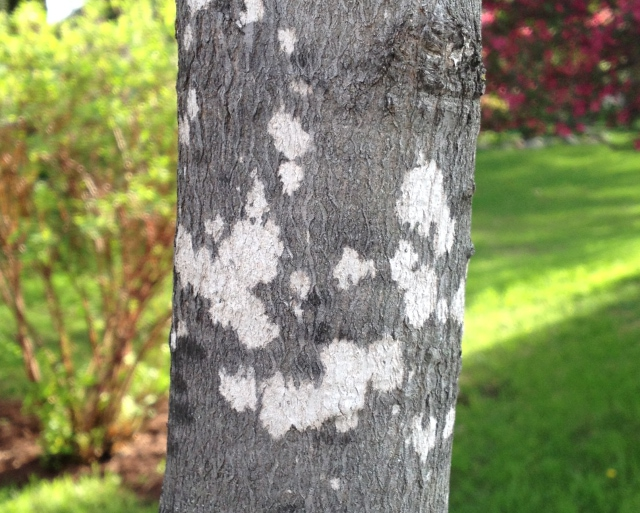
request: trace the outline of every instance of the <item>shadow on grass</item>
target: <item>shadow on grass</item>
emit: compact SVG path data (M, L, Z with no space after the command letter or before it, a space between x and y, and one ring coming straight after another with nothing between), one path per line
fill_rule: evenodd
M455 513L487 512L634 513L640 511L640 294L640 276L615 283L612 288L618 300L586 316L575 316L488 350L472 354L463 367L454 446L450 512Z

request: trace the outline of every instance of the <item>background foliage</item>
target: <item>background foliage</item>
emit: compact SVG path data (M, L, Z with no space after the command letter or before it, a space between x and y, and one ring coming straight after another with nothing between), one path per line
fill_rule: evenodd
M158 382L157 349L165 338L170 316L168 283L171 267L174 221L176 152L175 49L172 5L166 2L142 1L94 2L86 4L83 15L49 27L41 5L24 2L10 17L0 12L0 195L0 292L11 313L14 332L31 382L30 401L42 421L44 445L48 454L68 454L88 459L106 456L117 438L130 435L143 409L166 389L166 377Z
M583 131L586 125L599 121L614 125L628 125L637 119L640 111L640 2L636 0L485 0L482 19L485 63L487 70L487 94L483 100L483 128L495 130L516 129L531 135L549 132L564 136L574 131Z

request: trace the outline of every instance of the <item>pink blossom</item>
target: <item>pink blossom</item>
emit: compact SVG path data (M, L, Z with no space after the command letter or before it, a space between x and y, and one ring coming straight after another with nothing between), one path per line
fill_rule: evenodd
M481 22L483 26L492 24L495 20L496 18L495 11L491 10L488 10L483 12L481 18Z
M608 7L607 7L595 13L591 19L587 23L588 26L593 27L603 26L607 25L612 22L614 17L612 10Z
M523 37L527 38L531 36L533 33L532 27L524 26L518 29L518 34Z

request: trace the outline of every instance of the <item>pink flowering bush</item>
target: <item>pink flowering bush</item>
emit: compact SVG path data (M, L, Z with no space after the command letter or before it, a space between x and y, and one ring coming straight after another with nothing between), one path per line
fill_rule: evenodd
M584 126L599 121L618 126L627 126L640 117L640 0L485 0L482 18L484 45L484 57L487 69L487 93L483 100L483 128L496 130L517 129L529 135L551 132L563 136L584 130Z

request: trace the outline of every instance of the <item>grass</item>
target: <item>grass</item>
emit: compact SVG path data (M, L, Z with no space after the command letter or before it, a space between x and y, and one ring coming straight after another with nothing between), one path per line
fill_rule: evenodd
M157 504L146 504L138 500L133 493L122 489L118 477L113 475L108 475L102 478L94 476L83 476L76 480L66 476L50 482L35 482L20 490L10 489L0 489L0 510L4 513L120 513L125 512L148 513L155 513L158 509Z
M492 512L630 513L640 511L640 382L637 369L640 356L640 153L616 151L603 146L560 146L539 150L488 151L479 153L473 231L477 251L470 267L467 299L466 332L463 344L464 361L454 447L450 508L453 513Z

